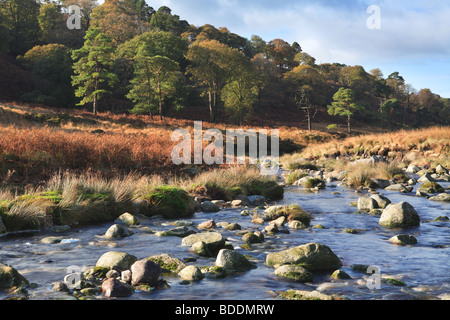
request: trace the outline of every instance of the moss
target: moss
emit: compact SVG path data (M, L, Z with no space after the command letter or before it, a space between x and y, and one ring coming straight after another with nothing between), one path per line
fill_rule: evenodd
M240 187L232 187L230 188L226 188L226 191L229 196L231 199L235 199L238 196L242 194L243 194L243 189Z
M147 259L149 260L158 264L159 264L161 268L169 272L175 272L178 270L179 266L179 264L175 262L171 263L166 263L162 260L164 259L152 258Z
M396 279L390 278L386 278L388 279L384 279L385 282L391 285L396 286L406 286L406 283L402 281Z
M180 188L171 186L162 186L156 188L142 198L146 201L146 206L142 207L141 210L143 214L148 216L161 215L165 218L172 219L189 216L194 213L194 202L192 197L184 190Z
M105 278L107 273L109 272L109 269L104 267L98 266L97 266L92 269L92 275L97 278Z
M306 179L306 180L303 185L306 188L313 188L317 187L320 188L324 188L325 186L325 185L324 181L318 178L309 178L311 179Z
M55 204L59 204L61 202L62 198L62 193L55 191L45 191L47 192L36 193L23 195L16 198L15 198L13 202L28 201L51 200L50 201ZM1 207L1 202L0 205Z
M348 228L344 229L344 232L352 234L357 234L358 232L358 231L354 229L353 229Z
M264 217L265 221L275 220L276 219L283 216L287 218L288 222L293 220L297 220L301 222L308 227L312 219L311 215L303 210L299 205L294 204L287 206L281 206L275 207L271 210L269 210Z
M428 183L424 183L419 189L421 191L432 193L444 193L445 191L445 189L439 184L435 182L426 182Z

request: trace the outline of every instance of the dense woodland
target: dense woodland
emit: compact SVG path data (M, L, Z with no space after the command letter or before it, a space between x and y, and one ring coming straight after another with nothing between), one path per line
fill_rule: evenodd
M248 39L230 31L225 27L216 27L212 25L193 26L165 6L155 10L143 0L106 0L101 6L90 0L37 1L33 0L0 0L0 99L40 104L56 108L85 108L93 112L104 111L149 114L159 119L182 114L183 109L190 108L189 117L201 119L205 114L210 122L248 123L257 117L268 118L288 112L298 112L303 122L298 124L314 128L314 121L328 122L332 128L338 124L348 127L349 132L354 122L364 125L379 126L389 130L403 128L450 124L450 99L441 97L428 89L416 89L396 71L386 76L378 69L367 71L360 65L351 66L338 63L316 63L316 59L302 50L301 44L280 39L267 40L255 35ZM75 16L67 10L70 5L77 5L81 10L80 29L69 27Z

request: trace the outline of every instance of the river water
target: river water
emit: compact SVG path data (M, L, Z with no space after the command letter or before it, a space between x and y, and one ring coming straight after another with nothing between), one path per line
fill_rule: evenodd
M366 214L356 214L357 209L349 204L361 197L351 189L332 182L327 188L314 194L295 186L286 188L284 199L274 204L297 204L313 215L311 226L322 224L326 229L288 230L290 232L267 236L262 244L252 244L252 251L239 248L243 243L238 232L217 228L238 251L257 263L257 268L247 272L233 274L224 279L205 279L185 285L176 277L164 277L171 288L136 293L126 299L169 300L275 300L278 292L290 289L305 290L317 290L327 294L336 294L345 296L352 300L397 300L450 298L450 222L432 221L439 216L450 216L450 204L415 196L415 189L410 195L382 190L381 194L385 194L393 203L408 201L422 217L420 227L404 229L387 229L378 224L379 217ZM214 266L214 259L199 257L189 252L187 247L181 246L181 237L161 237L148 233L146 228L158 231L174 228L169 221L157 219L141 219L141 225L133 228L134 235L120 240L106 240L102 236L112 223L76 228L63 234L57 234L52 231L9 234L0 238L0 262L11 265L38 287L28 290L30 299L64 299L68 297L66 293L53 292L53 282L62 281L71 268L87 269L94 266L101 255L109 251L120 251L135 255L139 260L162 252L181 259L191 257L198 259L193 264L200 266ZM352 277L348 280L333 280L328 273L314 273L314 282L305 284L296 283L274 276L273 268L265 266L265 260L268 253L304 244L316 242L329 246L343 263L342 269ZM189 220L196 224L213 218L216 222L237 222L246 230L262 230L264 226L253 224L250 216L241 216L242 209L227 208L215 213L197 213ZM356 264L372 265L379 268L381 278L393 278L405 282L407 286L395 286L382 281L379 287L368 289L368 275L354 270L350 266ZM395 235L405 233L410 234L417 238L418 244L410 246L399 246L391 244L388 239ZM39 241L46 236L63 236L67 243L43 244ZM343 231L347 228L356 229L359 233L351 234ZM0 292L0 300L7 297L5 292ZM448 189L449 183L440 183ZM105 299L101 294L95 299Z

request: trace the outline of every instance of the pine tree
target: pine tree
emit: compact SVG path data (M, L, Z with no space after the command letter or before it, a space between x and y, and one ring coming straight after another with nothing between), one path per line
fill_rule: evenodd
M118 80L116 75L110 71L113 60L112 61L113 48L111 45L111 41L108 37L101 33L99 28L92 28L86 33L85 40L83 47L73 52L72 57L75 61L74 68L75 74L72 78L72 85L78 87L75 92L76 97L83 98L78 105L84 105L89 103L93 103L93 113L97 115L98 107L98 101L106 94L111 92L107 89L111 89Z

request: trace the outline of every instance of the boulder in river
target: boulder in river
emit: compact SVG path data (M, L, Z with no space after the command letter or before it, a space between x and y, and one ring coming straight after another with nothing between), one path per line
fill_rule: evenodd
M216 212L220 211L220 207L216 204L210 201L205 201L201 203L201 210L204 212Z
M107 252L100 257L96 264L96 267L101 267L109 269L114 269L118 271L123 271L131 268L131 267L138 259L134 256L126 253L120 252L111 251Z
M420 218L418 214L414 208L409 203L405 202L394 204L390 204L384 209L379 221L380 225L390 228L401 227L412 227L420 225Z
M389 239L389 243L390 242L394 244L404 246L409 245L413 245L417 244L417 240L414 236L406 234L399 234L401 235L397 235Z
M156 232L156 235L161 237L166 236L174 236L183 238L189 236L189 235L197 233L194 229L187 226L183 226L175 228L169 230Z
M161 268L161 272L170 272L177 273L187 266L186 265L182 260L181 260L168 254L159 254L161 255L156 255L146 258L146 259L154 262L159 264Z
M125 226L126 225L120 224L114 224L106 231L105 236L106 238L111 239L119 239L133 235L134 233Z
M224 248L225 244L225 240L221 234L217 232L203 232L201 233L193 234L186 237L182 239L182 245L187 246L191 246L198 242L203 242L211 253L212 255L216 255L220 249Z
M225 249L221 249L218 254L215 262L216 266L223 267L229 271L235 271L240 272L245 271L256 268L256 264L250 261L243 255L233 250Z
M396 184L392 184L384 189L390 191L396 191L406 193L408 192L408 190L403 184L397 183Z
M206 277L205 276L198 267L193 265L189 265L182 269L178 274L182 280L195 281L201 280Z
M114 278L109 278L102 283L102 291L107 298L113 297L122 298L130 296L133 292L132 287L129 285Z
M303 283L308 282L312 282L313 278L313 274L301 266L299 265L290 264L288 265L283 265L278 268L274 271L274 274L279 277L281 277L292 280L294 281Z
M156 288L159 277L161 269L160 265L150 260L144 259L135 262L131 267L132 277L132 285L143 284L149 285Z
M445 193L441 193L437 195L429 198L429 200L435 201L450 202L450 194Z
M0 289L6 289L14 287L23 287L29 284L28 280L19 273L16 269L11 266L6 264L0 263Z
M383 209L387 207L391 202L387 197L377 194L373 195L370 197L375 200L377 205L376 209L377 208L379 208Z
M370 197L359 197L358 199L357 206L358 210L367 211L369 211L373 209L378 208L378 204L377 204L376 200Z
M124 224L128 226L138 225L140 224L140 220L135 216L129 213L125 213L121 215L115 220L115 223L120 224Z
M266 258L266 264L269 266L280 266L286 264L293 264L300 265L311 271L322 270L332 270L339 269L342 265L342 263L336 255L328 246L317 243L307 243L309 244L302 245L278 252L269 253Z

